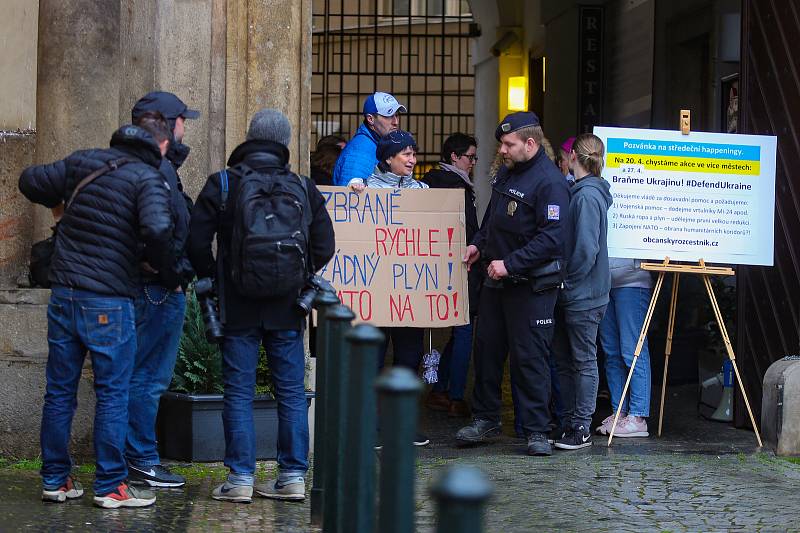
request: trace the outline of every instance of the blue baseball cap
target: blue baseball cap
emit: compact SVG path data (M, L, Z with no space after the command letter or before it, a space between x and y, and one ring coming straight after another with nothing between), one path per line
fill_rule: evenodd
M395 97L388 93L382 92L376 92L365 99L363 106L363 114L378 114L385 117L391 117L400 111L407 112L406 108L397 101Z
M182 100L173 93L160 91L153 91L140 98L133 107L131 114L134 121L144 113L150 111L155 111L159 112L168 120L172 123L179 117L186 119L197 119L200 115L199 111L190 109Z
M417 147L415 139L409 132L401 130L395 130L380 139L377 144L376 156L379 161L385 161L389 158L394 156L410 146L416 151Z
M516 112L506 116L497 127L495 134L496 139L499 141L503 135L517 131L524 128L530 127L539 126L540 122L538 116L532 112Z

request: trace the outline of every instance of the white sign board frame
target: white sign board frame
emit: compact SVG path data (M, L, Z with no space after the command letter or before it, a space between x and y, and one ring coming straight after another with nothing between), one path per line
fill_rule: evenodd
M694 132L684 136L680 131L597 127L593 131L607 146L603 176L610 184L613 202L608 214L609 220L608 241L609 257L687 261L770 266L774 265L774 225L776 157L777 137L766 136Z

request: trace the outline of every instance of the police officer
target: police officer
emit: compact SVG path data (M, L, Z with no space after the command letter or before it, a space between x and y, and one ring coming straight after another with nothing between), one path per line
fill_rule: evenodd
M537 115L530 112L518 112L506 116L495 132L505 164L492 184L493 191L481 228L465 252L464 262L471 268L485 268L488 276L481 294L474 355L475 383L473 394L473 422L457 431L456 440L462 444L482 442L500 434L501 385L506 354L510 353L512 375L518 386L522 424L528 440L528 455L551 455L552 449L547 437L549 422L550 371L548 361L553 331L553 313L561 278L561 260L568 229L569 191L563 176L546 155L541 145L543 134Z

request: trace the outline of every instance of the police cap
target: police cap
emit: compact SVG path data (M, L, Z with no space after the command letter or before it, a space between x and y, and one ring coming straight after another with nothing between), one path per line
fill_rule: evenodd
M540 122L538 116L532 112L516 112L506 116L498 126L495 132L495 137L499 142L503 135L517 131L524 128L530 127L539 126Z

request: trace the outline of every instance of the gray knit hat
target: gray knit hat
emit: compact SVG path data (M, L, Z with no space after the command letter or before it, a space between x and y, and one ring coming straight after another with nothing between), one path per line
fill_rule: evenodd
M276 142L288 147L291 139L291 126L286 116L280 110L269 108L265 108L255 113L250 122L247 134L247 140L263 140Z

